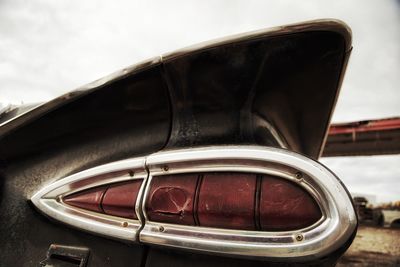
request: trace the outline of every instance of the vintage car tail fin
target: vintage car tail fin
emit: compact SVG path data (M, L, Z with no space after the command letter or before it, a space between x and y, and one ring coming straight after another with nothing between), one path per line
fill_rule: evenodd
M48 146L50 139L53 146L62 146L61 142L67 134L74 143L103 142L108 147L107 140L111 140L117 133L131 139L152 150L213 145L247 144L264 146L283 147L316 159L320 156L351 48L351 32L344 23L332 20L319 20L237 35L179 50L135 65L85 86L1 123L0 132L2 156L9 158L35 153ZM132 140L123 154L133 154ZM150 140L142 137L141 132L146 132L155 137ZM34 138L15 140L21 135L28 135Z
M16 222L0 228L0 237L8 236L13 231L12 239L0 244L2 264L23 266L43 259L43 248L63 242L86 248L90 247L90 265L99 266L110 264L124 266L129 263L145 266L162 265L162 258L168 258L169 266L188 266L200 256L189 253L171 257L168 247L216 254L240 265L256 266L265 265L265 261L320 266L322 262L332 266L351 243L356 232L357 220L351 200L344 186L333 173L315 160L320 156L351 48L351 32L343 22L332 20L318 20L242 34L198 45L160 56L127 68L53 100L21 113L9 114L0 121L0 211L0 220ZM221 266L221 257L202 255L209 266ZM33 206L52 220L47 219L34 211Z

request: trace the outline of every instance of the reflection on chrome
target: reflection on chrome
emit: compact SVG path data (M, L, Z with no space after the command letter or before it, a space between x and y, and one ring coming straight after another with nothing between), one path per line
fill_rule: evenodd
M356 228L357 220L350 198L345 188L334 174L320 163L299 154L282 149L253 146L217 146L160 152L144 157L125 160L103 165L71 175L46 186L34 195L31 200L40 211L52 218L77 228L104 236L125 241L135 242L217 253L244 256L272 258L297 258L318 257L326 255L337 249L350 239ZM315 201L321 211L320 219L305 227L300 229L282 231L242 230L217 228L192 225L184 225L150 220L146 210L148 196L154 177L162 178L177 174L210 173L243 173L261 175L270 175L289 181L309 194ZM136 179L143 179L135 206L137 219L131 219L94 212L69 205L62 201L63 197L78 192L98 186L119 182L129 181Z

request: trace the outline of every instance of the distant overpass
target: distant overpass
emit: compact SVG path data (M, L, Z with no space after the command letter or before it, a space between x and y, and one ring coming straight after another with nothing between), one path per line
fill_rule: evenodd
M329 130L328 136L323 153L322 157L343 156L379 155L390 154L400 154L400 117L394 117L385 119L360 121L347 123L342 123L332 124Z

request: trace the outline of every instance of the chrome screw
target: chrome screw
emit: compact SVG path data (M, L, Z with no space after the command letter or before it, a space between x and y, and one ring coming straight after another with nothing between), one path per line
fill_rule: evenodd
M295 175L296 178L298 179L302 179L303 178L303 174L301 172L297 172Z
M302 241L304 237L303 236L302 234L296 234L295 238L296 238L297 241Z

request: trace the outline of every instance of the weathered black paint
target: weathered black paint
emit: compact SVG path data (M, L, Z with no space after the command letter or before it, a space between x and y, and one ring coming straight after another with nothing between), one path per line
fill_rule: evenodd
M29 205L29 198L40 188L54 180L93 166L130 157L148 154L162 149L168 140L171 117L167 90L162 81L159 65L138 74L116 82L66 104L19 128L4 137L0 141L0 158L3 163L2 167L0 195L0 238L0 266L36 266L46 255L47 248L54 243L71 246L88 247L92 251L88 266L127 266L140 266L144 251L142 246L130 245L84 233L53 222L34 209L33 205Z
M278 146L271 134L262 122L267 121L277 128L292 150L317 158L337 93L337 89L347 55L345 38L335 31L312 31L223 45L182 56L168 58L164 61L101 86L87 93L77 93L69 101L62 102L32 119L24 121L13 129L7 129L0 137L0 165L1 169L0 188L0 266L35 266L44 258L49 245L53 243L90 248L89 266L240 266L265 266L267 262L203 255L191 252L171 252L167 249L156 249L135 244L131 245L84 233L52 221L40 214L29 204L29 198L40 188L54 180L93 166L130 157L149 154L164 149L224 144L255 144L265 146ZM342 252L338 252L325 259L317 259L312 263L331 265Z
M174 114L172 131L168 147L178 147L226 144L249 144L277 146L265 125L265 120L276 128L286 141L291 149L317 159L337 92L338 84L345 57L345 42L340 34L329 32L309 32L286 36L228 44L189 55L166 60L164 67L166 79L170 88Z

